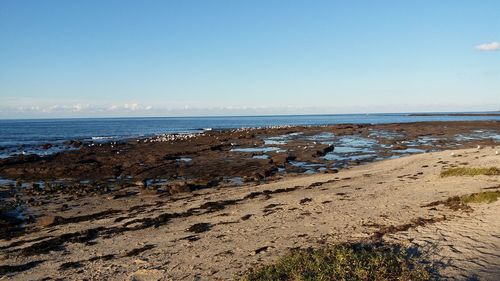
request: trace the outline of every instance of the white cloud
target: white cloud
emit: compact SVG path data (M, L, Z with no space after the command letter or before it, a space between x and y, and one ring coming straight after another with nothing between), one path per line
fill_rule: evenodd
M109 112L110 111L122 110L127 111L148 111L153 109L153 107L149 105L147 106L142 105L137 103L126 103L121 106L117 105L112 105L112 106L107 108Z
M480 44L475 46L476 50L483 51L496 51L500 50L500 42L490 42L492 43L488 43Z
M126 109L134 111L142 108L141 107L139 104L135 103L130 103L132 104L125 104L124 107Z

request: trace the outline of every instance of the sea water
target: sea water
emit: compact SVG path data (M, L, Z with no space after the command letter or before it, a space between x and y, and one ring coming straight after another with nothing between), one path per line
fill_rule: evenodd
M6 157L10 155L22 153L27 154L31 153L48 154L71 148L63 143L70 140L101 142L150 136L158 134L189 133L201 132L208 129L227 129L293 125L322 125L345 124L351 123L363 124L404 123L409 122L440 121L500 120L500 116L454 116L444 115L422 116L414 116L410 114L343 114L341 115L298 115L274 116L190 117L132 118L93 118L71 119L48 119L0 120L0 157ZM43 149L40 147L49 142L53 147ZM285 140L273 140L277 141L287 141Z

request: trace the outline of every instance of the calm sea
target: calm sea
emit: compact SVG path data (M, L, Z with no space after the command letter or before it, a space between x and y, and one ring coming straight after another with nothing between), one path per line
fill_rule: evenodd
M64 142L68 140L95 141L117 140L121 139L147 136L166 133L182 133L199 132L206 128L218 129L283 125L321 125L351 123L370 123L374 124L387 123L397 123L431 121L496 120L500 120L500 116L411 116L407 114L348 114L344 115L308 115L274 116L230 117L185 117L153 118L110 118L88 119L48 119L26 120L0 120L0 158L17 153L33 153L48 154L65 149ZM40 149L41 145L47 143L55 144L51 149Z

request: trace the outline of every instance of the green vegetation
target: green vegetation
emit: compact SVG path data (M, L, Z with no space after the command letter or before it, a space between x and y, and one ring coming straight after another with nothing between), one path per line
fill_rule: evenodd
M497 201L500 196L500 191L487 191L466 195L450 197L445 201L436 201L424 206L425 207L430 207L440 205L442 204L455 211L460 210L467 212L471 212L474 210L467 203L491 203Z
M470 203L492 203L496 201L500 198L500 191L487 191L483 192L477 193L466 195L460 197L460 201L465 204Z
M500 169L495 167L488 167L490 168L483 167L479 168L465 167L459 167L457 168L453 168L445 170L441 172L441 177L458 176L473 176L484 175L491 176L500 175Z
M270 265L263 266L250 271L241 280L246 281L269 281L273 280L306 281L319 280L323 281L338 280L396 280L401 281L410 280L415 281L431 279L431 267L424 264L420 257L407 249L397 245L365 244L356 244L342 244L324 247L317 249L307 249L293 250Z

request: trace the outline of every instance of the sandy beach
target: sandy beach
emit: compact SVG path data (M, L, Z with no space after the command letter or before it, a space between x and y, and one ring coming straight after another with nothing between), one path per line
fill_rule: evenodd
M16 237L1 240L3 279L30 280L45 280L62 278L72 280L224 280L237 279L250 268L271 262L291 248L318 247L325 244L352 241L388 241L419 248L440 265L439 272L442 277L459 280L493 280L500 275L500 245L499 228L500 202L485 204L470 204L471 210L454 210L443 204L428 204L455 196L500 189L500 176L472 176L440 177L441 171L454 167L500 167L499 147L491 147L425 153L343 169L337 173L291 176L266 184L256 184L239 187L218 187L167 196L131 186L118 195L81 197L65 205L63 201L32 207L32 212L39 217L38 222Z
M0 280L41 281L57 280L202 281L236 280L241 281L500 281L500 40L498 36L500 1L324 1L67 1L5 0L0 2L0 175Z

